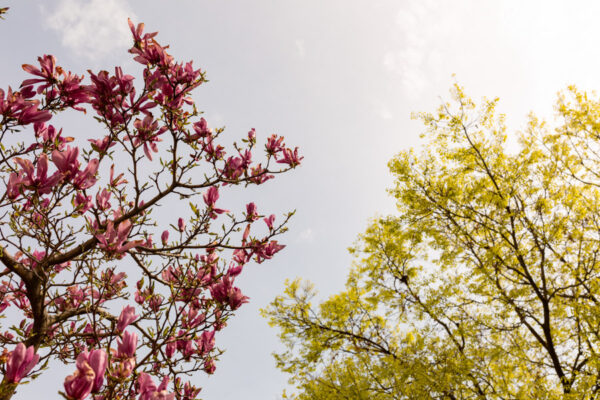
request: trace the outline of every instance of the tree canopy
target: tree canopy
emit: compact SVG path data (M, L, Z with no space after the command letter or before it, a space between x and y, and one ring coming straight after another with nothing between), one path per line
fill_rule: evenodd
M251 129L229 148L222 145L224 128L211 128L192 98L193 91L206 82L204 70L194 68L192 62L177 62L156 39L157 32L144 33L144 24L129 22L133 43L129 51L142 68L140 81L117 66L113 71L88 72L90 81L59 66L54 55L38 57L39 66L26 64L21 67L30 75L17 89L0 89L0 298L0 400L12 399L18 389L49 369L56 360L75 368L63 381L62 397L68 400L194 400L201 390L189 377L200 372L214 374L221 351L216 345L218 334L247 299L235 282L249 262L263 263L285 247L274 238L285 232L291 213L277 219L252 202L244 202L227 211L219 197L235 186L261 185L299 165L303 157L285 144L283 137L274 134L267 138L261 163L256 129ZM72 138L52 120L57 113L89 111L101 127L100 132L83 130Z
M351 250L356 257L343 291L316 305L312 303L316 290L308 283L295 280L263 312L278 329L287 350L275 355L279 369L289 373L298 390L295 399L600 399L600 233L600 145L600 101L572 86L559 96L556 107L559 122L552 128L532 115L515 144L508 140L504 117L495 110L499 99L485 100L478 106L455 84L451 102L442 104L437 112L416 114L426 127L422 151L402 151L388 163L396 182L390 193L397 199L397 214L375 219Z

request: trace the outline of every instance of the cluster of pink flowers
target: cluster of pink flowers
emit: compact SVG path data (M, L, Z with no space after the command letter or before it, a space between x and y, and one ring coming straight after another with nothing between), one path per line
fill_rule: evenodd
M95 236L98 241L98 247L104 250L108 253L114 253L120 255L121 257L129 250L144 243L142 240L132 241L127 241L132 228L132 224L128 219L118 224L120 225L115 229L113 221L107 221L105 232L95 235Z
M40 101L31 99L35 94L33 91L25 89L20 92L15 92L10 88L6 92L0 88L0 113L6 118L12 120L14 126L19 125L25 125L33 123L42 123L52 118L52 114L48 110L40 109Z
M227 188L233 185L259 185L299 165L302 160L297 148L287 148L282 137L273 134L266 142L264 160L256 162L257 132L252 128L231 153L219 142L223 129L211 128L195 106L190 93L205 81L205 74L190 63L178 63L156 39L156 33L145 33L142 25L129 22L134 42L130 52L143 67L141 85L122 70L89 72L89 80L64 70L50 54L38 58L39 66L23 65L23 69L34 77L24 80L18 90L0 90L0 135L32 128L34 135L19 134L23 141L3 150L1 164L6 189L0 200L0 259L5 268L0 277L0 314L10 309L21 314L21 319L7 329L0 327L4 378L0 384L2 398L10 398L22 381L42 371L46 362L55 359L76 365L74 371L63 382L63 396L71 400L121 398L147 400L193 400L201 390L185 380L196 371L214 374L220 350L216 346L218 333L237 309L249 300L234 283L249 261L263 262L285 247L274 238L284 232L290 214L276 224L274 215L262 215L251 201L240 216L222 206ZM70 110L94 113L104 132L101 136L75 139L49 123L55 114ZM175 203L176 217L157 217L156 207L185 198L190 211ZM129 257L126 271L119 260Z

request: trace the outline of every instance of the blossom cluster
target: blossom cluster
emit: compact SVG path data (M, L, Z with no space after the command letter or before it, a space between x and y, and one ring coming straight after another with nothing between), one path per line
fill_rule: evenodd
M130 52L143 67L141 85L122 70L89 72L89 82L59 66L51 54L38 58L39 66L23 65L23 69L34 77L24 80L18 90L0 90L0 141L15 143L0 148L0 173L6 190L0 198L0 260L5 268L0 273L0 314L20 315L20 321L9 327L0 326L4 378L0 384L0 399L10 399L22 381L42 373L47 363L54 360L75 364L73 373L65 378L61 395L70 400L149 399L192 400L201 391L187 380L197 370L214 373L220 352L215 339L235 310L249 300L234 283L248 262L268 260L285 247L274 238L285 231L290 212L277 225L275 215L261 215L255 202L244 203L245 211L238 216L220 204L228 186L259 185L299 165L302 160L297 148L286 147L283 137L272 135L267 139L262 162L256 162L257 132L252 128L230 152L219 142L224 129L211 127L195 106L191 92L205 82L205 73L191 63L178 63L156 39L156 33L145 33L143 24L129 22L134 42ZM93 114L105 133L99 136L68 137L51 122L56 114L70 110ZM160 212L165 203L178 214ZM189 211L182 207L181 199L189 203ZM27 129L34 134L27 140Z

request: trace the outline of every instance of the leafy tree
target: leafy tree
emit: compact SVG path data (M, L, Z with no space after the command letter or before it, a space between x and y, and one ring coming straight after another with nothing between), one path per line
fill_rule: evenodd
M280 330L280 336L288 350L275 355L279 368L288 373L298 390L298 399L600 399L600 196L598 180L600 168L600 102L573 87L558 98L557 111L560 120L555 130L532 116L515 146L507 144L504 117L495 113L497 100L485 100L479 108L455 85L452 103L444 103L436 113L417 114L426 127L423 151L403 151L388 163L397 183L390 193L397 199L397 215L375 219L351 251L357 256L343 291L314 306L311 302L315 294L312 285L295 280L263 311Z
M73 364L74 372L65 379L63 396L70 400L93 399L192 400L201 391L187 380L195 371L215 372L215 361L221 351L215 347L215 333L224 328L228 319L248 298L233 284L247 262L268 260L284 247L273 238L283 233L290 214L280 223L275 223L275 215L264 217L253 202L241 205L245 212L233 213L218 207L219 196L233 185L259 185L301 163L298 151L286 147L281 136L272 135L266 142L264 163L255 162L256 134L253 128L229 153L219 144L223 128L211 129L195 106L190 93L206 81L204 72L187 63L178 63L155 39L156 33L146 33L129 21L135 45L129 51L143 67L141 86L118 66L114 72L89 73L90 83L58 66L50 54L39 58L39 67L25 64L22 69L34 76L22 82L19 89L0 90L0 180L5 187L0 197L0 260L4 267L0 274L0 312L7 322L0 326L1 367L0 399L11 399L19 385L43 372L51 359ZM99 122L99 132L78 132L75 139L49 123L56 113L88 111ZM170 207L160 214L160 205Z

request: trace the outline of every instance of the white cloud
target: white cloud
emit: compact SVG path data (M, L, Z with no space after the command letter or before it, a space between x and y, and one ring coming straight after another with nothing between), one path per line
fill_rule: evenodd
M298 237L298 241L300 242L307 243L313 243L315 239L315 235L312 229L311 228L307 228L299 233Z
M127 22L127 18L137 21L136 17L126 0L89 0L85 1L71 0L61 0L57 7L47 13L46 23L48 27L58 32L61 37L62 44L79 56L83 56L93 60L101 59L116 49L127 48L131 42L131 36Z
M295 42L295 46L296 52L300 58L304 58L306 54L305 44L304 40L300 39L296 39Z
M207 121L210 128L213 129L220 127L222 127L226 125L226 120L225 116L221 112L215 111L206 111L203 116L206 120Z
M376 99L375 99L371 101L373 109L376 115L382 119L386 120L390 120L394 118L394 116L390 107L388 104L380 100Z
M430 1L422 0L410 0L405 3L396 16L396 28L394 33L396 37L395 44L383 55L382 62L384 69L399 76L402 86L407 94L418 95L427 89L436 69L440 67L437 63L439 59L439 45L440 39L438 35L442 30L448 30L440 28L439 6Z

